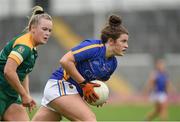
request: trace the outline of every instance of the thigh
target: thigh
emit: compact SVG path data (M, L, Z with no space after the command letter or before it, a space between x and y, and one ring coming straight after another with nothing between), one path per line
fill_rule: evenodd
M58 112L60 113L68 119L74 121L96 121L96 119L95 115L88 106L83 100L80 96L79 94L73 94L75 95L71 95L63 96L59 97L50 102L49 105L50 106Z
M27 115L26 110L21 104L20 106L21 102L21 101L19 97L15 98L17 97L12 97L6 94L5 92L1 91L0 92L0 109L1 119L4 120L29 120L28 113Z
M61 115L58 113L47 108L43 106L41 106L32 119L32 121L60 121L61 119Z
M26 111L26 108L19 104L15 103L14 103L10 105L5 112L3 118L3 120L12 121L29 121L29 117Z

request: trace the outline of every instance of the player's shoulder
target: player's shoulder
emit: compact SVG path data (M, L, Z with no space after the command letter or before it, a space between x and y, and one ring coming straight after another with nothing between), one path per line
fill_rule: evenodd
M84 43L88 45L93 45L94 44L98 45L102 45L102 41L100 40L91 39L87 39L81 42Z
M81 57L89 57L93 58L91 57L95 58L93 57L103 56L105 51L105 47L103 43L102 45L102 41L98 40L87 39L83 41L78 45L72 48L71 50L74 55L81 55Z
M14 42L13 47L17 46L18 45L25 46L31 49L32 50L34 46L33 47L32 37L30 33L23 33L21 34L14 39Z
M87 39L83 41L80 43L80 46L84 47L88 49L98 49L103 47L104 45L101 40Z
M87 39L83 41L78 45L73 48L72 47L72 51L75 51L80 50L77 52L81 51L80 52L85 51L89 51L92 50L90 51L96 50L97 52L98 49L103 47L105 45L101 43L103 42L101 40L97 40Z

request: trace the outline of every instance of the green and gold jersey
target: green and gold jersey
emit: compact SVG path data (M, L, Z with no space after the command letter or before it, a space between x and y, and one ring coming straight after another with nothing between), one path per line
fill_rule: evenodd
M4 76L4 67L8 58L11 58L16 61L19 66L18 65L17 72L18 76L21 82L22 82L28 73L32 71L33 68L37 57L37 53L36 49L33 44L32 37L30 33L27 33L23 34L14 38L9 42L7 44L1 51L0 54L0 88L2 89L12 96L17 96L17 94L11 87L6 80Z

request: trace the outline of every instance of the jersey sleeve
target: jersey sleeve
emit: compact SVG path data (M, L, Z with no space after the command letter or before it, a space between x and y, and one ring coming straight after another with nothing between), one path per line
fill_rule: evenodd
M14 59L17 63L19 66L24 60L24 59L28 58L27 57L31 52L31 48L27 47L29 46L23 45L18 44L18 45L15 46L10 53L8 57Z
M98 56L99 52L100 54L101 48L101 47L105 46L103 44L93 43L90 41L86 41L88 40L84 41L75 47L71 49L72 52L74 56L76 62L80 62L81 61L90 59L94 57Z

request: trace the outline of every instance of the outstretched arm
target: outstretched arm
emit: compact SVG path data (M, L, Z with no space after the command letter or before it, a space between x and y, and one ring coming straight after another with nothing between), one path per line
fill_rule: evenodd
M148 80L144 90L146 95L147 94L148 94L153 90L154 86L155 78L155 74L153 73L151 73Z
M177 90L173 84L172 81L168 80L167 84L166 87L167 85L166 90L168 94L176 94L177 92Z

